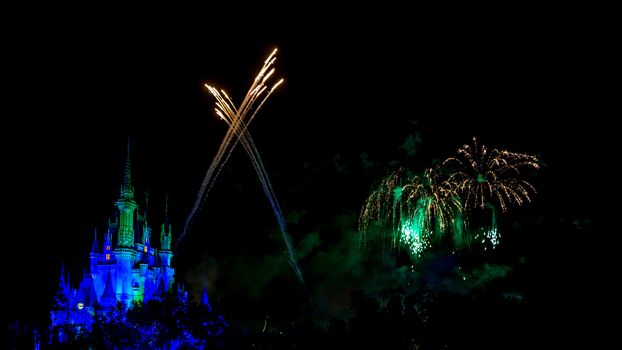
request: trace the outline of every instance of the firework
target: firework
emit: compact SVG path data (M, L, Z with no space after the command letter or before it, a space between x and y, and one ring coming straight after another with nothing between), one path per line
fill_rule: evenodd
M361 234L361 242L365 241L365 237L370 221L377 221L383 224L389 224L392 231L392 247L406 246L412 258L419 258L424 251L442 240L446 232L454 232L454 238L460 246L464 244L464 237L461 222L461 202L453 187L439 172L440 168L431 168L425 170L422 175L410 176L406 175L404 170L400 169L387 176L371 194L368 198L361 212L359 226Z
M360 213L359 226L361 246L365 243L370 223L378 222L385 228L389 227L392 233L392 249L406 246L413 260L418 259L428 249L438 244L451 240L456 249L470 248L473 242L490 243L493 248L499 243L499 234L497 228L497 206L505 213L510 202L520 206L530 201L530 194L535 192L533 186L520 178L520 170L526 168L539 169L539 161L535 156L495 149L489 150L484 146L480 146L474 137L474 146L464 145L458 152L458 156L449 158L439 167L427 169L420 175L410 176L401 168L384 178L368 197ZM491 220L474 228L472 217L476 209L480 211L491 210Z
M216 98L216 114L230 126L205 176L193 207L186 220L185 225L179 240L185 236L197 212L201 208L217 177L228 160L238 142L241 142L243 147L249 156L276 217L286 248L286 258L305 290L306 289L301 270L297 263L290 236L287 232L285 221L280 207L259 153L248 131L248 126L252 121L267 99L284 80L281 79L268 88L269 81L275 70L273 66L276 60L276 48L268 57L248 90L246 95L238 107L233 102L224 90L217 89L205 83L207 90Z
M229 123L229 128L221 143L219 148L210 165L203 180L196 198L195 203L188 216L185 222L184 228L178 240L183 239L187 232L197 212L203 205L219 173L224 166L233 150L239 141L239 137L234 141L234 136L244 134L248 125L255 116L263 104L275 89L282 81L282 79L277 83L266 93L267 88L266 81L272 74L273 70L267 71L274 63L276 59L275 55L277 50L275 49L264 62L263 66L251 85L247 93L239 107L236 107L224 91L220 94L217 90L207 85L208 90L216 97L216 112L223 120L226 116L230 118ZM252 114L249 120L245 121L248 113L262 96L261 102Z
M456 185L456 191L463 196L465 209L484 208L488 205L498 206L502 211L506 213L508 203L514 203L520 206L530 201L530 194L536 191L530 183L519 178L521 169L526 168L539 169L539 161L536 157L521 153L510 152L505 150L489 149L482 145L478 145L477 139L473 137L473 146L464 144L458 151L458 157L448 158L442 165L453 168L453 172L449 181Z
M477 227L467 227L472 225L465 223L465 227L472 232L473 239L482 243L489 242L493 248L499 243L499 233L497 229L497 207L506 212L510 203L520 206L531 201L530 195L536 192L531 184L520 178L522 169L539 169L539 161L536 157L522 153L510 152L506 150L489 149L483 145L479 145L476 138L473 138L473 145L463 145L458 151L458 156L449 158L443 163L444 167L452 169L452 174L448 181L455 186L455 190L463 199L464 210L471 215L474 210L482 211L490 210L491 221Z
M360 244L366 243L366 235L370 222L378 221L383 224L390 222L395 222L396 217L399 217L400 213L401 205L398 205L402 197L402 185L405 175L402 167L382 179L379 185L374 188L362 208L359 218L359 231L361 234Z

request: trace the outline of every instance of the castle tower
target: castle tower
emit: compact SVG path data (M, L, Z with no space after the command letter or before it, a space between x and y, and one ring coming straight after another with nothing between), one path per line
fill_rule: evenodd
M171 266L171 261L173 256L173 252L171 250L172 233L172 229L171 225L168 221L168 197L167 195L165 205L165 218L164 222L161 227L160 240L160 245L161 249L158 253L160 260L160 264L162 268L162 273L166 282L167 289L171 289L174 277L174 270Z
M166 196L164 221L161 226L160 241L160 249L161 247L159 254L162 267L163 266L169 267L172 256L171 246L172 236L172 230L171 225L168 220L168 196Z
M99 248L97 240L97 231L95 228L94 233L94 238L93 243L90 254L90 271L92 272L96 271L96 267L98 263L99 257Z
M134 248L134 213L137 206L134 196L134 188L132 184L130 162L130 144L128 139L126 165L123 180L120 191L120 199L115 203L119 210L119 223L117 247L126 248Z
M142 239L142 243L144 247L143 252L147 253L149 248L151 245L150 240L151 242L151 229L149 225L148 224L148 209L149 195L148 191L145 195L145 203L143 231Z
M134 196L134 188L132 184L130 161L130 143L128 139L126 164L123 181L120 192L120 197L115 204L119 210L118 235L117 245L114 251L116 259L117 271L117 288L116 293L117 297L126 307L130 306L133 298L132 287L132 270L136 256L134 236L134 216L137 205Z

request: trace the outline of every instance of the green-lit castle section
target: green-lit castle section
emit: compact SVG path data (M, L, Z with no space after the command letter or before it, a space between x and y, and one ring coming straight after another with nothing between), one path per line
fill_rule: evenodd
M173 288L175 269L170 265L174 254L171 250L171 225L168 221L168 202L166 206L164 221L160 226L159 239L155 245L152 239L152 231L147 219L147 210L140 208L135 199L135 193L132 181L130 162L130 148L128 143L126 163L118 200L114 203L116 208L115 213L108 221L108 228L103 237L97 237L96 231L90 254L89 268L84 274L77 289L72 288L69 280L65 281L64 270L61 274L60 281L51 312L51 329L63 330L69 326L90 328L96 311L100 310L104 312L114 309L119 305L123 305L125 309L130 308L134 302L147 302L152 299L158 299ZM56 334L61 339L63 334Z

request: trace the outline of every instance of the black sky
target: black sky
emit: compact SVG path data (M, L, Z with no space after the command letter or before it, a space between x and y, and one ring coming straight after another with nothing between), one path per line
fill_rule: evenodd
M179 232L195 198L200 183L226 130L213 113L213 100L202 86L205 82L223 88L239 102L268 52L278 46L277 73L287 79L255 119L251 131L285 211L304 208L318 222L345 211L357 211L373 181L384 174L357 174L361 152L380 163L405 158L400 146L408 135L419 133L423 141L411 163L420 169L446 157L475 135L488 145L538 155L546 165L536 182L543 196L537 208L600 225L603 182L610 181L605 160L611 129L605 125L610 116L602 106L609 96L602 85L608 48L603 41L608 26L576 11L570 18L559 13L532 11L514 16L504 10L495 16L463 16L395 8L381 10L369 8L360 11L313 9L286 16L255 17L248 12L229 22L218 11L196 11L192 16L160 9L153 14L88 11L79 16L25 15L7 31L2 139L5 183L4 228L11 259L9 275L12 297L38 315L48 302L45 293L56 284L61 260L75 273L86 260L94 228L104 229L120 184L127 137L132 137L134 178L139 191L151 191L154 221L161 219L164 194L169 193L173 224ZM236 151L200 214L199 225L207 230L179 253L180 272L205 254L224 259L242 252L277 225L245 154ZM595 231L603 237L587 239L589 257L602 259L590 266L608 271L611 260L600 255L610 238L604 230ZM544 243L552 260L572 255L557 251L551 237ZM334 178L328 174L340 162L348 171ZM563 249L580 251L581 242L563 243Z

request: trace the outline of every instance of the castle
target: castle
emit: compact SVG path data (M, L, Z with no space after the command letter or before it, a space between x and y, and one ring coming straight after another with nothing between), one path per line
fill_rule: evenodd
M174 254L171 250L171 225L168 220L168 202L166 206L164 221L160 226L159 243L156 247L152 241L152 232L147 219L147 204L142 212L137 204L131 175L129 142L119 199L115 203L115 212L108 222L108 228L100 245L96 230L91 250L89 269L85 271L77 289L72 288L70 281L65 281L64 271L61 272L60 281L51 312L51 334L57 337L60 342L67 338L66 329L80 332L81 328L89 329L96 311L106 312L122 306L126 309L130 308L134 302L147 302L152 299L158 299L173 288L175 269L170 265Z

